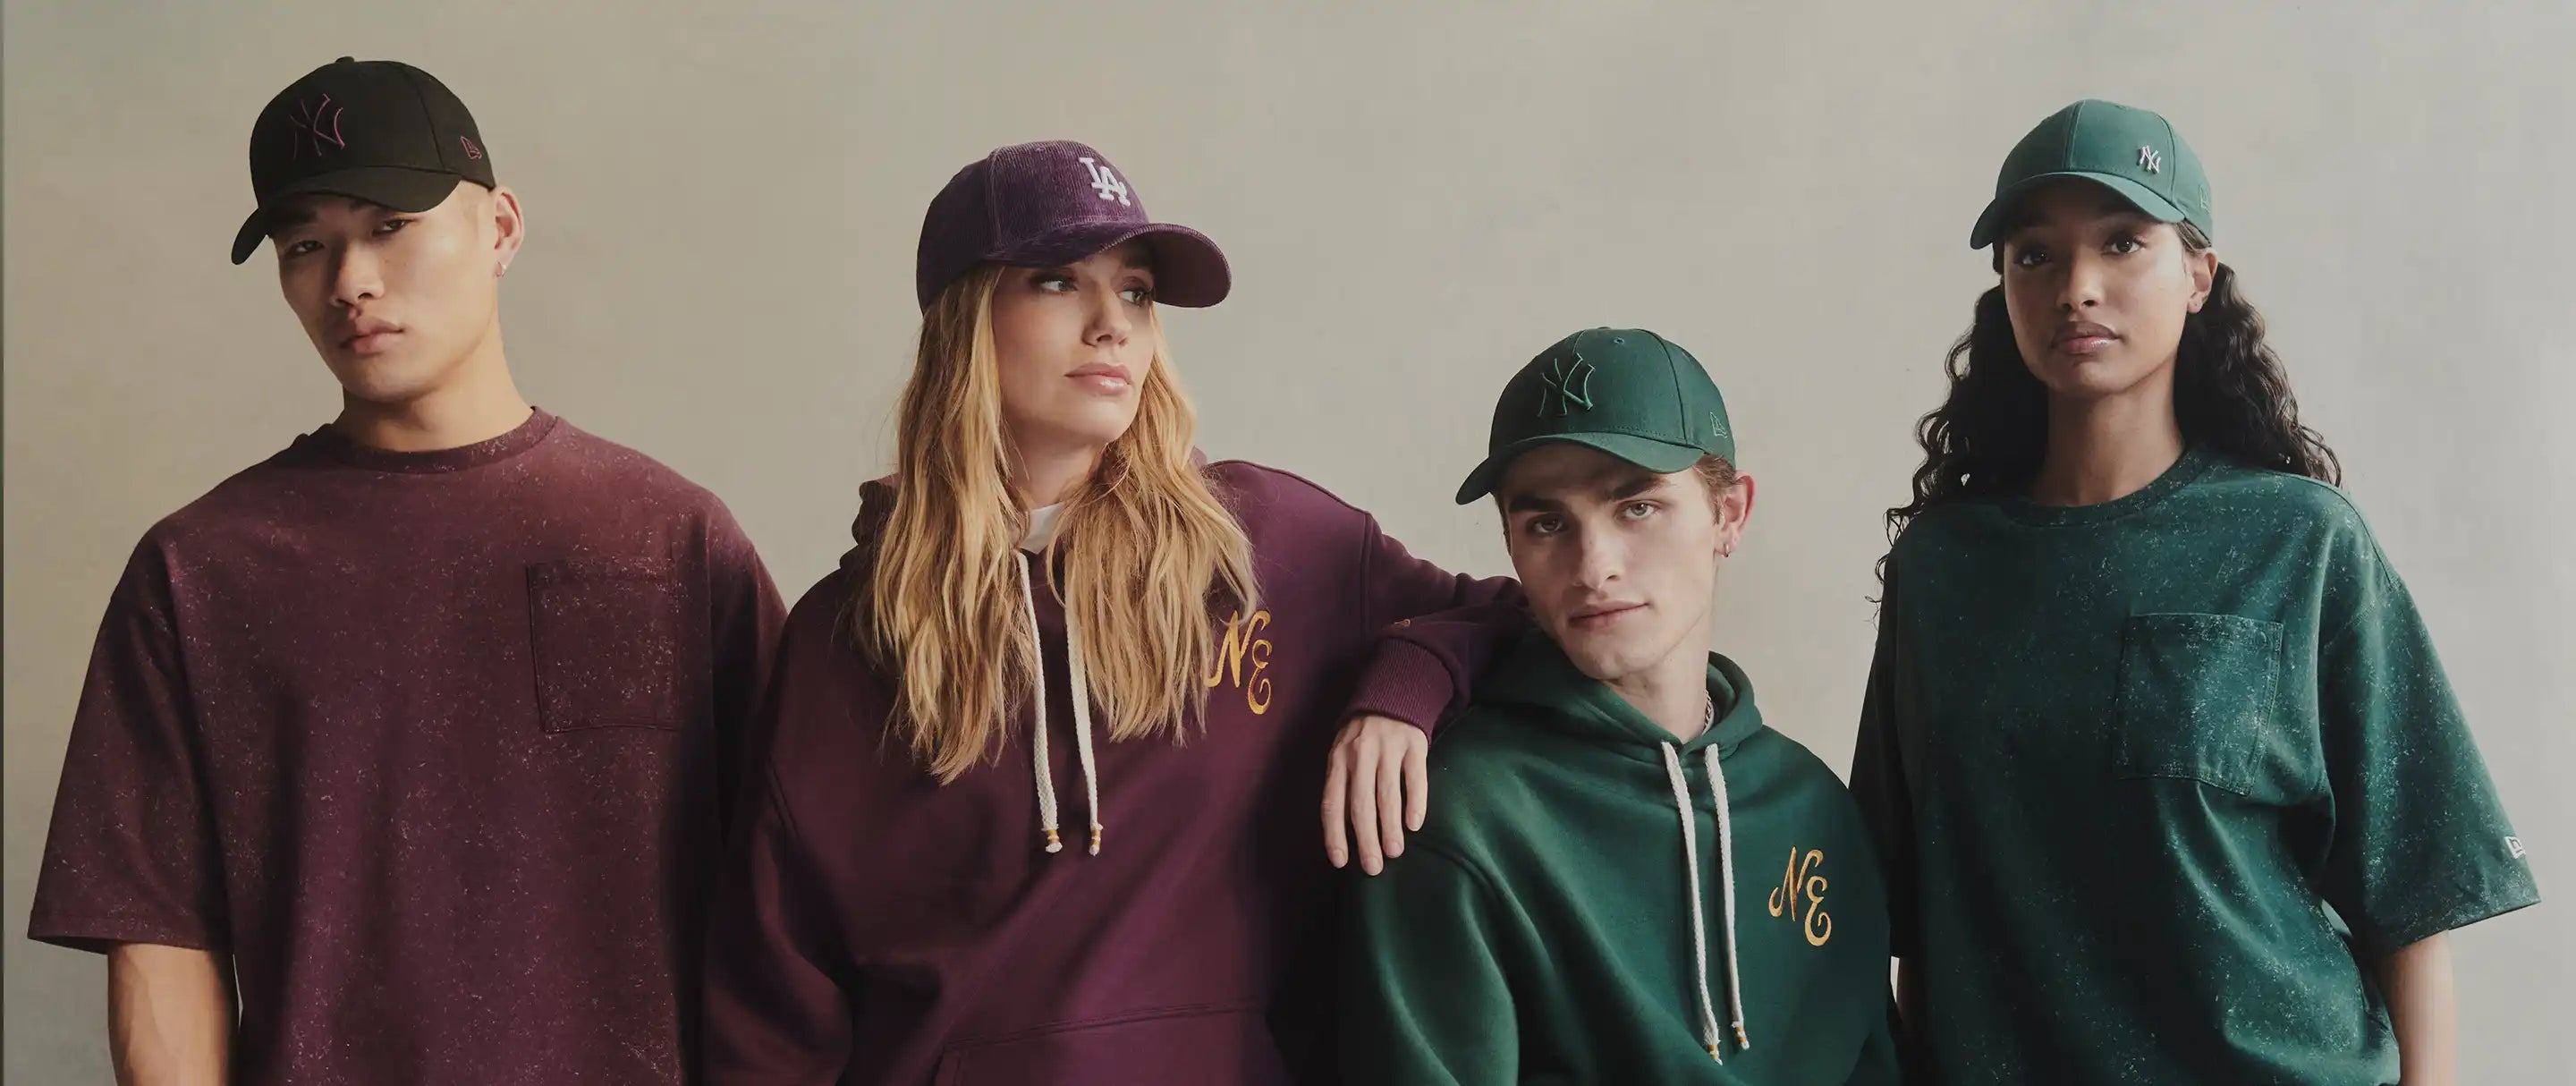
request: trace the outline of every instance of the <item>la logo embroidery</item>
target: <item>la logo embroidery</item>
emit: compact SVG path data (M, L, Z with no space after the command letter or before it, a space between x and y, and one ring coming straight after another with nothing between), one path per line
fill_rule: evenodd
M1123 206L1133 206L1128 185L1109 168L1088 157L1083 157L1078 160L1084 165L1090 177L1090 183L1102 200L1115 200Z

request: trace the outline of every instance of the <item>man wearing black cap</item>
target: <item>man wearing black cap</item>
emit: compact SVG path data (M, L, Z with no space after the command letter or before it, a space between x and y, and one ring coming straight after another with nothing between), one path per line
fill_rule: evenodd
M520 399L501 351L497 284L525 237L518 197L499 185L472 117L440 82L409 65L341 59L289 85L258 116L249 149L257 206L234 243L235 263L271 241L283 293L345 393L342 414L146 532L111 598L80 699L31 921L30 938L109 954L112 1052L125 1083L681 1083L687 1073L702 888L720 841L726 771L783 613L765 569L721 501L650 459L581 431Z

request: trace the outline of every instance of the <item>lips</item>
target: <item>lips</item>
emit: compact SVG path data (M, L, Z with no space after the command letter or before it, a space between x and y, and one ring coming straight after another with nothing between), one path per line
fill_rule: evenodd
M392 322L374 318L362 318L343 327L338 343L341 349L361 354L373 353L389 345L392 339L402 333L401 326Z
M1123 391L1131 385L1131 376L1126 367L1112 363L1092 363L1071 372L1068 377L1098 391L1109 392Z
M2090 322L2078 322L2062 326L2052 341L2052 348L2065 353L2088 354L2101 350L2121 338L2105 326Z
M1642 611L1645 605L1640 603L1609 603L1592 605L1577 609L1567 617L1568 624L1578 630L1590 631L1605 628L1631 615Z

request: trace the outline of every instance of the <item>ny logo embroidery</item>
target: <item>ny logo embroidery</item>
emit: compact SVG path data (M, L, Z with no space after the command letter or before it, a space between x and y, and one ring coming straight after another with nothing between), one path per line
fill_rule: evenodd
M469 160L481 160L484 156L482 149L469 137L459 135L459 140Z
M1089 173L1091 185L1102 200L1115 200L1123 206L1133 206L1128 185L1109 168L1088 157L1078 159Z
M1821 947L1829 941L1832 929L1832 917L1822 908L1829 881L1822 875L1813 873L1825 860L1821 851L1810 849L1802 856L1794 845L1789 851L1788 864L1782 885L1771 890L1767 902L1769 914L1774 917L1786 916L1798 922L1803 936L1810 945ZM1801 898L1805 903L1806 911L1802 918L1799 914Z
M1544 390L1539 411L1539 417L1566 417L1577 407L1589 411L1594 405L1589 395L1589 380L1596 369L1578 353L1569 352L1552 360L1549 370L1541 375Z
M300 99L297 104L297 115L288 118L296 135L292 137L296 157L300 158L308 143L317 157L345 148L345 140L339 130L343 109L332 104L329 96L325 93L317 103L308 104Z
M2160 173L2161 163L2161 153L2149 146L2141 146L2138 150L2138 165L2147 172L2153 174Z

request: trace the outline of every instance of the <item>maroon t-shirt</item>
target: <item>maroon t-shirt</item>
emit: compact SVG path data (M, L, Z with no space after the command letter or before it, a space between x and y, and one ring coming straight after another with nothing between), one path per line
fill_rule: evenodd
M1220 660L1207 676L1204 728L1192 721L1188 739L1095 740L1102 852L1087 853L1092 810L1078 749L1062 605L1042 586L1033 602L1043 660L1050 774L1064 829L1064 851L1045 853L1034 775L1034 707L1020 710L995 758L942 787L889 731L890 676L854 649L844 617L892 498L871 483L856 529L861 545L798 604L787 625L740 832L710 929L707 1064L710 1086L1268 1084L1329 1078L1331 872L1320 843L1319 804L1330 742L1352 705L1431 725L1463 683L1432 653L1391 654L1384 669L1367 666L1383 627L1418 613L1520 598L1515 582L1457 577L1407 553L1366 515L1300 478L1246 463L1219 463L1206 470L1251 540L1261 599L1253 613L1219 613Z
M698 933L744 727L782 617L778 595L748 540L718 499L652 460L538 411L513 432L472 447L399 454L355 445L325 427L154 526L136 550L107 608L74 724L31 920L30 938L92 951L137 941L229 952L237 972L242 1014L233 1054L236 1085L681 1083L695 1021Z

